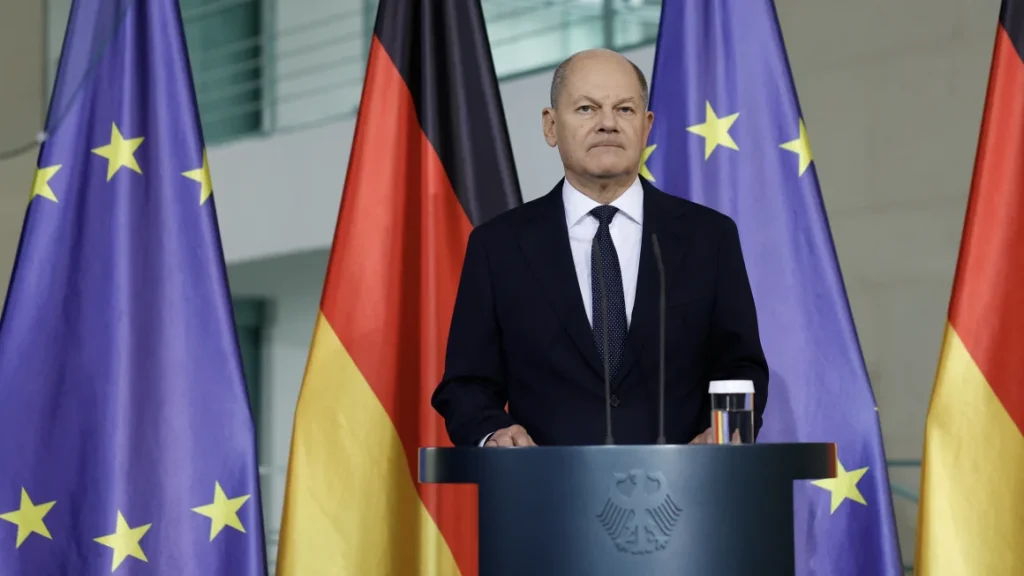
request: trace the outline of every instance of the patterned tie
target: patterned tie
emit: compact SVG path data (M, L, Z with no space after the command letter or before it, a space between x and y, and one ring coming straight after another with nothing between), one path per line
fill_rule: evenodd
M598 220L599 226L593 241L591 260L592 302L593 332L602 361L604 361L603 322L603 312L601 304L601 279L604 283L607 312L608 345L610 377L615 378L627 332L627 321L621 272L617 253L610 234L610 224L619 208L605 205L593 209L589 214Z

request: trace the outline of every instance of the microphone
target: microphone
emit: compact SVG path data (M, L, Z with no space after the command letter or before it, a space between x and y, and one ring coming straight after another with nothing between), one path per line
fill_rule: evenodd
M599 264L597 267L598 271L598 282L600 286L600 304L602 312L602 332L603 362L605 393L606 423L606 430L605 445L614 445L612 430L611 401L609 352L609 342L607 322L607 306L606 289L603 274L603 258L595 235L592 246Z
M659 243L656 234L652 233L651 238L653 250L659 273L659 294L660 300L659 323L659 396L658 406L659 412L659 435L656 444L666 444L664 420L665 402L665 339L666 303L665 272Z

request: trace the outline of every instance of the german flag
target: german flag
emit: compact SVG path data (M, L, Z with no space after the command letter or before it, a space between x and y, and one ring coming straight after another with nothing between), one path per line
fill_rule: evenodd
M349 575L477 574L477 504L475 487L416 483L419 446L450 446L442 419L428 401L443 373L445 347L468 237L473 227L522 202L483 18L478 0L380 0L350 160L319 313L295 416L280 542L277 573L282 576Z
M935 386L927 418L915 567L920 575L1024 575L1024 395L1024 237L1024 0L1003 0L963 235Z

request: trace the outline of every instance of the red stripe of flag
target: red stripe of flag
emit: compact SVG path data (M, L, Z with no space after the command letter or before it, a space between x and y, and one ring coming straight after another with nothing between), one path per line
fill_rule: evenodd
M986 105L986 112L982 126L954 289L949 312L950 321L997 396L1020 430L1024 433L1024 386L1020 382L1024 369L1024 304L1024 271L1020 255L1024 253L1024 148L1024 63L1015 47L1004 17L1004 25L998 29Z

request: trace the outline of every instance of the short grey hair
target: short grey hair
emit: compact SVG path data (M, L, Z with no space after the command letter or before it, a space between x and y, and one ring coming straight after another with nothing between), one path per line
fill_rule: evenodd
M556 104L563 89L566 79L569 67L573 60L579 53L570 56L561 62L555 69L552 76L552 80L550 88L550 104L551 108L556 108ZM649 103L649 88L647 80L643 72L637 65L627 58L626 58L635 72L640 89L644 107L645 110Z

